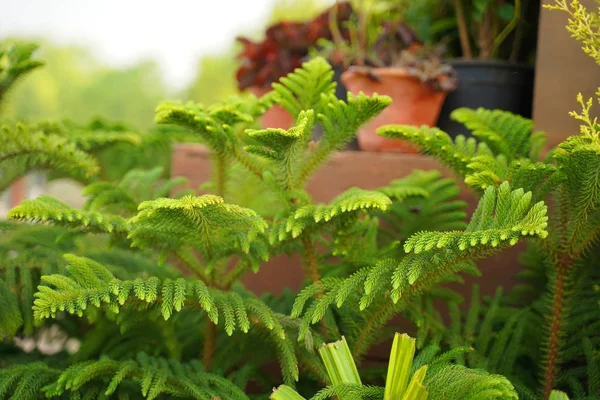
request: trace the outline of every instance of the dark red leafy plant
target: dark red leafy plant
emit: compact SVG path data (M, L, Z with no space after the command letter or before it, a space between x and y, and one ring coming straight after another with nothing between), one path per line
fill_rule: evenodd
M334 12L337 20L337 26L342 26L351 16L353 11L349 2L340 2L325 11L312 20L304 23L284 21L271 26L267 29L265 39L260 42L255 42L245 37L238 37L237 41L241 43L243 47L237 58L241 64L236 74L239 89L243 90L252 86L261 87L266 87L299 67L306 58L311 48L315 47L319 39L332 39L330 28L330 13ZM342 35L347 36L347 31L342 29Z

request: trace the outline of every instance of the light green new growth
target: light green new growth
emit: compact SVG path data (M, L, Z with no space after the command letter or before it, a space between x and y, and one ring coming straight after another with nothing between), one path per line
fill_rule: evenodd
M423 384L427 370L427 366L423 366L414 372L411 379L411 370L416 347L416 341L405 334L401 335L396 333L393 341L388 368L384 395L383 400L390 400L398 399L407 400L426 400L429 394Z
M553 390L550 395L549 400L569 400L569 397L564 392L556 390Z
M333 200L328 204L308 205L300 208L272 228L269 234L271 243L288 240L290 238L297 238L306 231L317 230L322 230L324 226L329 224L340 229L345 225L355 221L359 217L359 213L371 210L380 210L385 211L392 202L389 197L382 193L375 191L368 191L356 188L352 188L344 192Z
M319 353L331 380L332 385L347 384L361 385L362 383L353 358L344 336L340 341L323 345L319 350Z
M330 65L322 58L315 58L303 64L301 68L296 69L293 73L281 78L279 82L272 85L274 90L271 95L275 101L283 107L291 116L299 116L301 111L311 109L321 113L322 99L327 98L335 94L336 83L333 80L333 71Z
M200 249L207 258L211 259L226 251L240 249L247 254L250 250L250 245L257 235L264 231L267 226L266 222L253 211L234 205L224 203L223 198L213 195L185 196L180 199L163 198L142 202L139 206L139 213L128 221L132 225L128 236L132 241L133 246L167 248L175 249L185 246L193 246Z
M555 0L554 5L544 5L544 7L553 10L558 10L566 12L569 16L567 29L571 34L571 36L582 43L584 52L594 59L600 65L600 5L595 13L587 10L585 6L576 0L569 1L565 0Z

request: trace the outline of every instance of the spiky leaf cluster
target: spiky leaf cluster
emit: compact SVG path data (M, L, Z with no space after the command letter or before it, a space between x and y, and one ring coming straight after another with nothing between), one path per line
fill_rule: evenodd
M453 141L448 134L436 128L387 125L378 129L378 134L389 137L408 141L417 145L425 154L430 154L465 178L466 183L474 188L484 189L490 186L497 186L506 180L516 187L521 187L528 191L533 191L537 198L542 198L562 176L556 173L556 168L552 163L538 161L539 153L545 142L545 134L541 132L532 133L533 127L532 121L505 111L461 108L452 112L451 117L472 129L474 138L467 138L459 134Z
M185 246L192 246L200 249L209 259L222 253L236 249L242 249L245 253L249 251L251 243L267 226L266 222L253 211L234 205L224 203L223 199L217 196L209 195L202 196L185 196L180 199L162 198L141 203L139 207L139 213L130 220L131 228L129 236L134 246L145 247L172 248L176 249Z
M197 399L220 398L226 399L244 400L248 399L242 390L226 379L214 374L206 373L200 362L181 363L176 360L151 357L144 353L139 353L135 359L126 361L113 360L109 358L87 361L73 365L60 374L56 382L46 386L42 389L47 397L54 397L66 394L71 398L109 398L115 395L120 398L128 398L132 396L148 399L160 398L166 395L172 398Z
M171 124L184 127L196 136L213 151L221 155L230 154L237 140L236 131L232 128L238 123L252 123L255 117L260 114L264 107L259 101L252 102L250 98L233 101L228 101L205 107L199 104L189 103L184 104L169 102L162 103L157 107L155 121L160 124Z
M290 238L296 238L307 231L316 230L323 230L323 226L328 224L339 230L353 223L359 217L359 213L369 210L380 210L385 211L392 202L389 197L382 193L377 191L368 191L356 188L352 188L344 192L327 204L308 205L297 209L294 213L273 227L270 232L270 240L272 244L278 241L284 241Z
M359 305L362 310L374 303L383 308L378 315L385 320L393 315L392 310L396 312L418 295L432 288L435 284L452 277L458 272L473 269L475 260L497 252L501 249L515 244L522 238L545 238L547 224L546 207L542 202L531 204L532 193L526 193L521 189L511 190L507 182L496 189L491 187L487 189L469 224L464 231L436 232L423 232L413 235L404 245L404 249L407 254L402 260L382 260L377 265L362 269L347 279L326 279L308 287L302 291L296 300L292 315L297 316L304 314L302 318L306 327L321 320L330 306L335 304L339 309L348 299L356 299L356 294L360 292ZM377 327L381 320L360 328L363 332ZM314 301L307 308L305 303L313 297ZM381 288L390 289L389 294ZM373 335L372 331L364 335Z
M83 316L89 308L102 308L113 313L117 313L131 309L141 312L157 312L166 320L185 309L199 309L214 323L218 325L221 320L224 331L230 336L237 330L247 333L253 324L272 332L284 360L283 368L290 380L298 380L298 373L293 348L280 321L280 317L259 300L249 295L241 295L235 292L225 292L207 287L202 281L181 278L161 280L155 277L126 280L117 279L108 269L93 260L72 255L65 255L68 263L64 274L44 275L32 309L36 319L55 318L57 313L62 312Z

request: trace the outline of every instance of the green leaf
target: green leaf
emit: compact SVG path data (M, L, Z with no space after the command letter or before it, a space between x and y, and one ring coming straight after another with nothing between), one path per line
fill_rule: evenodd
M549 400L569 400L569 398L566 393L557 390L553 390L550 395Z
M342 335L342 339L333 343L325 344L319 349L319 353L327 370L329 376L333 385L344 384L362 384L356 365L345 338Z
M273 400L305 400L305 398L303 397L290 387L285 385L282 385L277 388L273 390L273 392L269 398Z
M514 17L514 5L506 3L500 6L497 10L497 14L499 18L506 22L511 21Z

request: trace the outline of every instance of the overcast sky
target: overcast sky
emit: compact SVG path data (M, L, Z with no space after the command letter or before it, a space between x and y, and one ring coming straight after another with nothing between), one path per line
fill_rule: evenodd
M160 62L166 81L179 89L193 78L199 56L216 52L230 45L237 34L248 32L263 25L275 0L0 0L0 38L8 36L42 37L60 44L74 44L87 46L100 59L111 65L121 66L135 63L143 59L153 58Z

